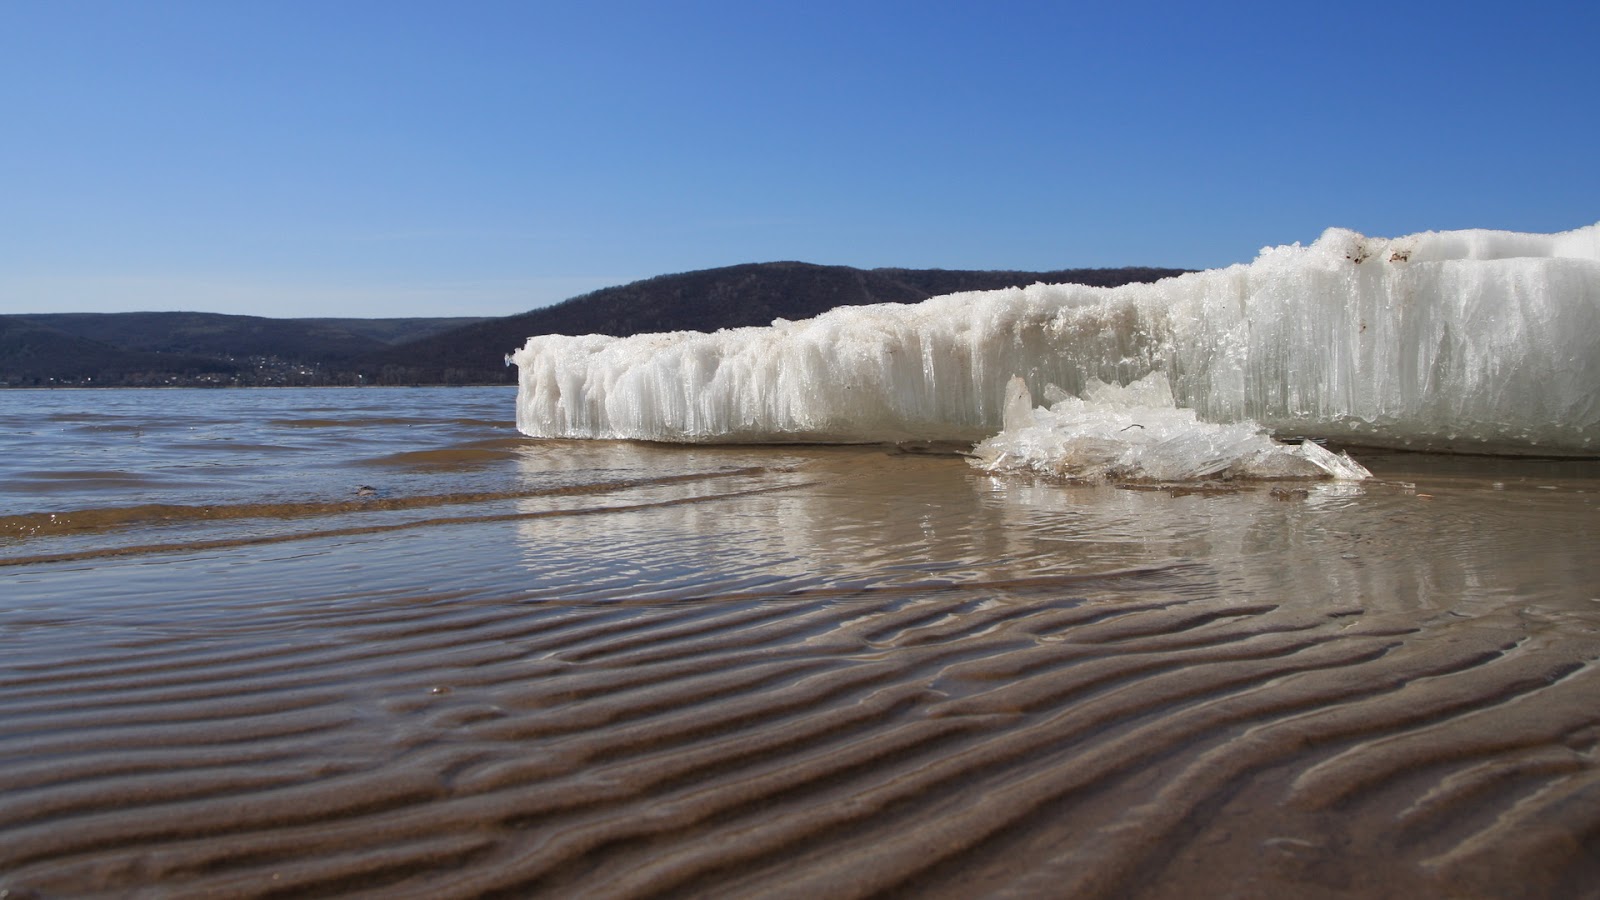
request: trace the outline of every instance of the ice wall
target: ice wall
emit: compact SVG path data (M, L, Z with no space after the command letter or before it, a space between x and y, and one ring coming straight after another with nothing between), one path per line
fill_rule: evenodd
M1081 393L1093 378L1124 385L1159 371L1178 405L1210 423L1258 422L1277 432L1378 445L1488 452L1600 454L1600 225L1552 235L1483 231L1431 232L1386 240L1332 228L1313 244L1265 248L1253 263L1109 289L1064 284L950 295L915 304L847 307L805 321L715 332L642 335L630 338L539 336L511 357L520 370L517 425L527 435L699 442L942 439L976 441L1000 431L1008 380L1019 374L1034 396Z

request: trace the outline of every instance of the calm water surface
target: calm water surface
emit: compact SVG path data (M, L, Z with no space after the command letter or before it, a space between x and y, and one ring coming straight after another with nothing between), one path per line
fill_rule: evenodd
M1585 895L1600 878L1600 561L1600 465L1592 463L1355 453L1377 476L1365 484L1246 485L1214 490L1071 486L984 476L947 448L670 446L530 440L513 430L513 388L3 391L0 407L0 887L68 895L456 895L851 894L1214 895Z

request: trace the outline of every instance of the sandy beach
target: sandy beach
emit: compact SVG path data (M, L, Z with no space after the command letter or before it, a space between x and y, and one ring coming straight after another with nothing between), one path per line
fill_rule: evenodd
M0 886L12 897L602 896L1585 897L1600 891L1600 729L1596 464L1367 455L1373 482L1198 491L1069 486L981 475L956 456L879 447L696 449L617 443L476 444L481 451L403 463L535 479L493 501L147 528L136 541L117 529L69 540L137 548L93 559L29 559L68 545L10 544L0 569ZM586 491L546 489L560 466L587 484Z
M1595 76L1600 5L891 3L0 0L0 436L0 900L1600 900L1600 127Z

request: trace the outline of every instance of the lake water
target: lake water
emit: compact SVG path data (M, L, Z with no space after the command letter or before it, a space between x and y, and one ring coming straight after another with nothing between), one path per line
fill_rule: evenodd
M512 427L514 388L0 391L0 889L39 896L863 895L884 892L934 896L1595 896L1600 879L1600 514L1599 463L1361 453L1373 481L1185 488L1068 485L984 476L947 446L710 447L524 439Z

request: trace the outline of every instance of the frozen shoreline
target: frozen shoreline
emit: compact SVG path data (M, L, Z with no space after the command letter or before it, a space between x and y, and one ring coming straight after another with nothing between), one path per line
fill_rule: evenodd
M1555 235L1481 231L1427 233L1386 240L1332 228L1312 245L1265 248L1255 262L1115 288L1053 285L937 297L919 304L844 308L807 320L705 334L688 332L619 337L534 336L511 357L519 367L518 427L531 436L701 442L981 440L1000 431L1007 381L1019 375L1036 397L1054 388L1076 397L1093 378L1120 385L1163 372L1178 404L1208 423L1256 422L1275 432L1372 446L1449 451L1591 456L1600 448L1600 261L1600 224Z

